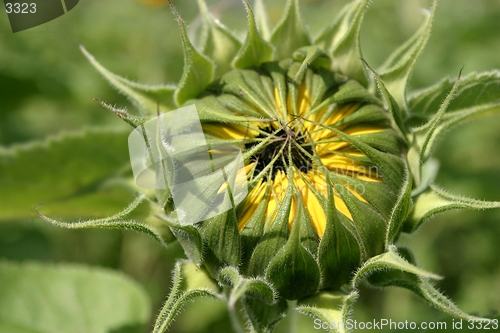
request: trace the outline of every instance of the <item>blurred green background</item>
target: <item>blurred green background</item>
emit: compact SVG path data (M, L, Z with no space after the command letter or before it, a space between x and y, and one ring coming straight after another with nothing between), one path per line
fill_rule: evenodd
M54 135L93 126L125 128L125 124L92 100L97 98L119 107L133 108L127 100L111 88L89 64L79 50L79 44L83 45L108 69L127 78L148 84L177 82L182 73L182 55L181 42L174 17L167 6L154 6L135 0L81 0L77 7L64 16L41 26L15 34L11 32L6 14L0 14L0 148L5 148ZM0 219L0 258L20 261L33 260L45 262L79 262L123 271L145 286L152 298L155 313L169 291L170 271L175 259L183 255L178 247L167 254L149 238L135 233L109 230L65 230L50 225L37 218L32 210L28 215L33 217L20 220ZM446 277L437 286L465 311L482 315L496 315L500 309L500 210L448 213L432 220L411 237L403 236L399 243L412 247L420 266ZM463 65L465 73L500 69L500 0L439 0L432 36L410 82L411 88L418 89L432 84L446 76L455 78ZM455 128L441 143L436 153L442 164L437 183L457 193L482 199L500 200L500 115L492 115ZM421 8L430 8L430 0L374 0L367 14L362 33L362 47L365 59L374 67L381 65L390 52L412 34L422 21ZM437 321L446 317L408 292L394 289L382 291L364 288L354 311L354 318L363 321L384 318L400 321ZM172 332L230 332L228 319L223 304L213 301L201 301L189 305L176 322ZM301 4L306 22L313 34L333 19L346 0L302 0ZM216 16L244 37L246 14L240 0L207 1ZM174 1L178 10L193 31L200 23L195 0ZM272 24L279 20L285 0L266 1ZM313 322L301 317L299 332L313 332Z

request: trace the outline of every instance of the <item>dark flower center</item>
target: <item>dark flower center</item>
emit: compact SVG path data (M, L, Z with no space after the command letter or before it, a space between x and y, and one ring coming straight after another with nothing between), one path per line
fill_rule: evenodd
M278 171L286 172L286 170L289 166L293 166L303 173L307 173L312 167L312 160L311 158L314 154L313 147L307 142L304 134L295 132L288 126L276 131L270 128L264 130L267 134L262 133L256 137L257 141L245 143L245 149L251 149L257 145L261 140L266 139L270 142L252 156L250 161L256 163L256 173L260 172L271 163L273 163L272 168L263 178L268 181L274 179ZM277 156L277 159L273 162Z

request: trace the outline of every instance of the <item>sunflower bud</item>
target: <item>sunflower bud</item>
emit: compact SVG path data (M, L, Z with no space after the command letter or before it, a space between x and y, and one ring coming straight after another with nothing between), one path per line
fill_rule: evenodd
M268 278L285 298L296 299L314 294L319 289L338 288L347 282L350 275L363 261L383 251L388 219L404 180L405 164L403 159L404 141L392 126L391 116L383 107L383 102L357 82L330 70L328 61L314 62L304 69L303 58L297 61L292 58L263 64L257 68L249 70L233 70L222 76L213 87L208 87L204 97L192 101L200 112L202 125L207 141L212 144L224 142L239 145L246 162L244 170L248 179L249 194L242 204L218 220L219 237L227 232L235 236L218 238L213 246L221 248L217 258L219 263L241 266L243 275ZM233 244L239 237L242 243L242 260L229 262L222 257L235 257L239 251ZM210 220L202 224L201 235L210 240L214 222ZM324 56L318 47L299 48L295 55L314 53ZM231 117L215 121L221 115L231 115ZM303 290L296 289L296 285L305 286Z
M466 77L468 84L460 89L460 80L443 82L408 98L406 94L408 80L428 38L436 2L417 33L390 57L380 70L373 70L361 56L359 34L368 0L351 1L334 22L313 39L303 24L297 0L288 0L282 19L270 33L262 1L256 0L257 18L247 1L243 0L248 13L248 35L243 42L211 15L204 1L198 0L204 24L200 53L187 37L186 26L173 6L180 28L185 58L183 77L177 86L147 86L128 81L109 72L84 50L91 63L115 86L135 101L144 117L134 117L122 110L111 110L131 124L143 128L147 120L182 107L196 108L196 119L213 172L223 172L223 182L198 182L195 191L176 192L175 187L157 189L157 218L168 227L184 249L187 256L199 269L188 263L179 264L175 277L176 287L159 317L154 332L162 332L170 323L182 300L201 295L214 295L227 300L230 311L239 306L250 321L253 330L267 332L285 315L290 304L299 312L324 320L344 320L357 294L358 284L365 279L377 286L402 286L416 292L439 309L469 320L486 320L464 314L435 289L429 281L439 277L416 267L408 250L393 245L402 231L412 232L434 214L454 208L492 208L500 205L452 195L432 184L439 165L431 157L432 149L441 133L456 123L498 107L498 94L485 101L481 107L451 101L476 94L481 84L498 83L498 73ZM175 166L188 170L191 177L199 165L187 160L193 168L185 167L174 154L167 157L173 163L157 163L156 175L168 175L161 184L176 182ZM241 163L229 173L215 156L228 152L229 145L241 153ZM214 198L227 192L230 204L222 210ZM236 197L233 184L243 184L245 197ZM184 221L185 213L198 214L189 224ZM415 119L425 119L424 123L414 128ZM190 137L185 137L182 142L189 146ZM224 289L218 292L214 280ZM182 278L196 283L181 283ZM162 135L156 142L166 142Z

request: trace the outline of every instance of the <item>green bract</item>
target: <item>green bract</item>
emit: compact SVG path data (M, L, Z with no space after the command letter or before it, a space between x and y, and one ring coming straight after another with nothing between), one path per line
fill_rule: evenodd
M500 74L494 72L445 80L423 91L407 92L407 82L429 36L436 2L416 34L392 54L381 68L373 69L364 61L360 51L359 36L368 0L353 1L342 10L338 18L313 38L302 21L297 0L288 0L281 19L274 29L268 27L263 1L256 0L255 13L245 0L248 22L246 40L241 40L212 16L203 0L198 1L204 25L200 49L195 48L187 36L186 26L172 5L181 31L184 54L184 72L177 86L149 86L129 81L106 70L82 47L83 52L94 66L111 84L133 101L141 113L140 117L101 103L135 128L160 114L188 105L195 105L211 154L224 144L235 144L241 149L245 165L238 174L247 181L249 195L245 200L228 211L192 225L180 225L170 189L144 191L125 211L105 219L66 224L73 228L98 227L132 228L149 234L164 245L176 238L190 260L178 262L174 271L174 286L154 326L154 332L165 332L186 300L201 296L214 296L225 300L230 310L243 313L234 323L245 319L252 332L270 332L293 306L296 311L332 323L345 322L362 281L378 287L400 286L411 290L442 311L464 319L487 321L464 313L432 286L431 281L441 277L417 268L410 252L393 245L401 232L411 233L433 215L452 209L467 208L481 209L499 207L500 203L468 199L450 194L433 183L439 165L432 157L432 150L443 132L466 119L500 109L498 89ZM128 219L128 214L148 202L152 214L142 220ZM163 175L172 174L167 164L162 166ZM480 89L482 99L474 99ZM65 224L42 216L53 223ZM199 199L210 201L209 195Z

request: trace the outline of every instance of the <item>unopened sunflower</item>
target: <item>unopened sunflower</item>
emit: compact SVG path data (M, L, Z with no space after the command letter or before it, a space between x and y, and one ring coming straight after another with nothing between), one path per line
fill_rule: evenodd
M174 271L174 286L155 324L154 332L164 332L186 301L198 296L211 295L227 301L236 326L243 320L251 332L269 332L292 309L330 323L345 322L361 280L376 286L399 286L412 290L438 309L467 320L489 321L465 314L434 288L431 281L440 277L415 267L410 251L397 248L394 244L401 232L412 232L433 215L454 208L493 208L499 204L467 199L451 194L433 184L438 163L430 156L436 141L446 129L469 118L499 109L498 103L471 104L464 102L474 92L500 80L497 72L444 81L425 90L407 94L407 82L428 38L436 3L428 13L422 27L378 69L372 69L360 53L359 34L368 0L353 1L342 10L336 20L314 37L309 34L300 16L298 0L289 0L277 25L272 30L268 25L263 1L256 0L255 11L243 0L249 20L246 37L243 41L211 15L204 0L198 0L204 25L201 47L196 49L187 36L186 26L173 6L180 28L184 52L184 72L179 83L173 86L147 86L129 81L109 72L83 49L92 64L117 88L135 102L143 115L138 116L104 105L138 129L151 151L151 141L144 129L147 122L182 107L194 106L209 156L220 154L228 144L241 152L242 163L235 172L234 179L245 186L245 196L238 201L225 172L223 184L198 183L197 202L191 207L194 212L213 203L213 195L229 190L232 206L220 212L190 223L183 223L178 201L181 196L172 185L176 178L175 168L182 168L168 152L150 162L163 182L151 199L156 208L154 228L142 223L134 226L162 240L159 230L173 234L182 246L190 261L179 261ZM159 132L159 145L165 145L169 124L165 122ZM326 325L332 331L345 332L346 326ZM182 144L188 144L191 137L184 135ZM212 171L222 170L223 166L213 166Z

